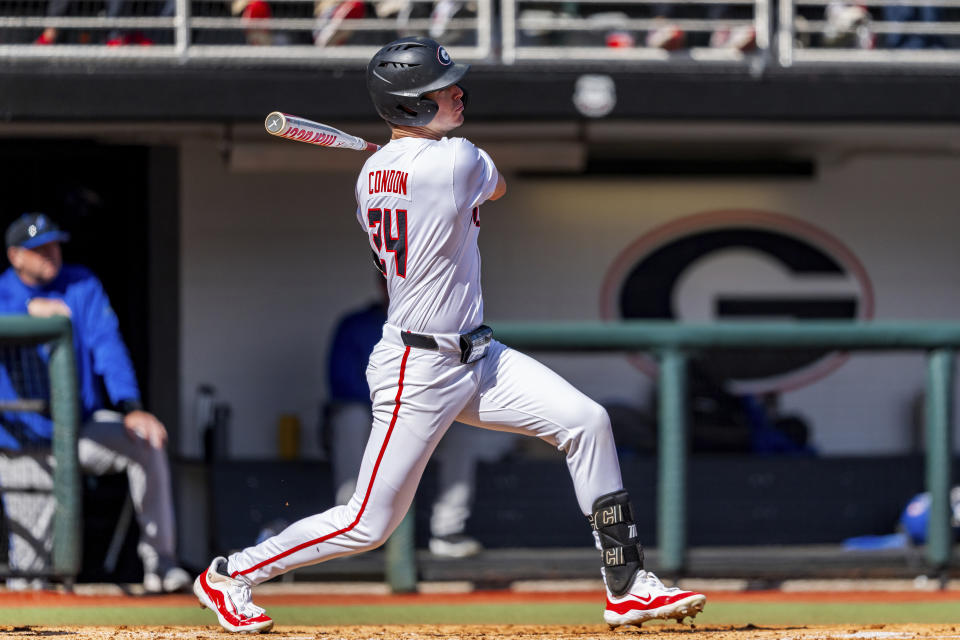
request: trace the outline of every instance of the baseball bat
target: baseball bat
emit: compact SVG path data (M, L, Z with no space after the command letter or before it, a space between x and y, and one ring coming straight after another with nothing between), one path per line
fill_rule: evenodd
M376 151L380 149L379 145L368 142L359 137L348 134L333 127L304 118L276 111L269 113L265 120L265 128L269 134L283 138L326 147L351 149L361 151Z

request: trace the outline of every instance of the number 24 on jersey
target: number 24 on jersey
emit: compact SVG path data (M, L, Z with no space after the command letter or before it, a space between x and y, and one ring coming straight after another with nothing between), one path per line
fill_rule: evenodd
M368 226L371 230L370 234L374 260L381 272L387 274L386 260L380 256L386 252L393 253L396 273L400 277L406 277L407 250L407 210L398 208L395 212L385 208L372 208L367 211ZM395 214L396 220L397 237L393 237L393 218Z

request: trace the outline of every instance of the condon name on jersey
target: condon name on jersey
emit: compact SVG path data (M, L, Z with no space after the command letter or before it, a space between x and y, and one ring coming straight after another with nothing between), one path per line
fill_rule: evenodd
M371 170L368 174L368 193L372 195L375 194L385 193L394 195L410 201L411 197L408 192L408 184L409 174L405 171L390 169Z

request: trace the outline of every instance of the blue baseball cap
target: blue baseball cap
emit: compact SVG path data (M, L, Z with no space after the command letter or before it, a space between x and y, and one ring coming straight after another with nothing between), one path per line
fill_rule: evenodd
M37 212L23 214L12 223L6 230L5 237L7 247L18 247L30 249L52 242L64 242L69 240L69 234L61 230L57 224L45 214Z

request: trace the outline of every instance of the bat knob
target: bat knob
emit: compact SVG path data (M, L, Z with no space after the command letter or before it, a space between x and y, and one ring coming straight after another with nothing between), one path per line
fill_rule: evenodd
M265 118L265 128L271 133L280 133L284 128L286 119L282 113L276 112L272 112Z

